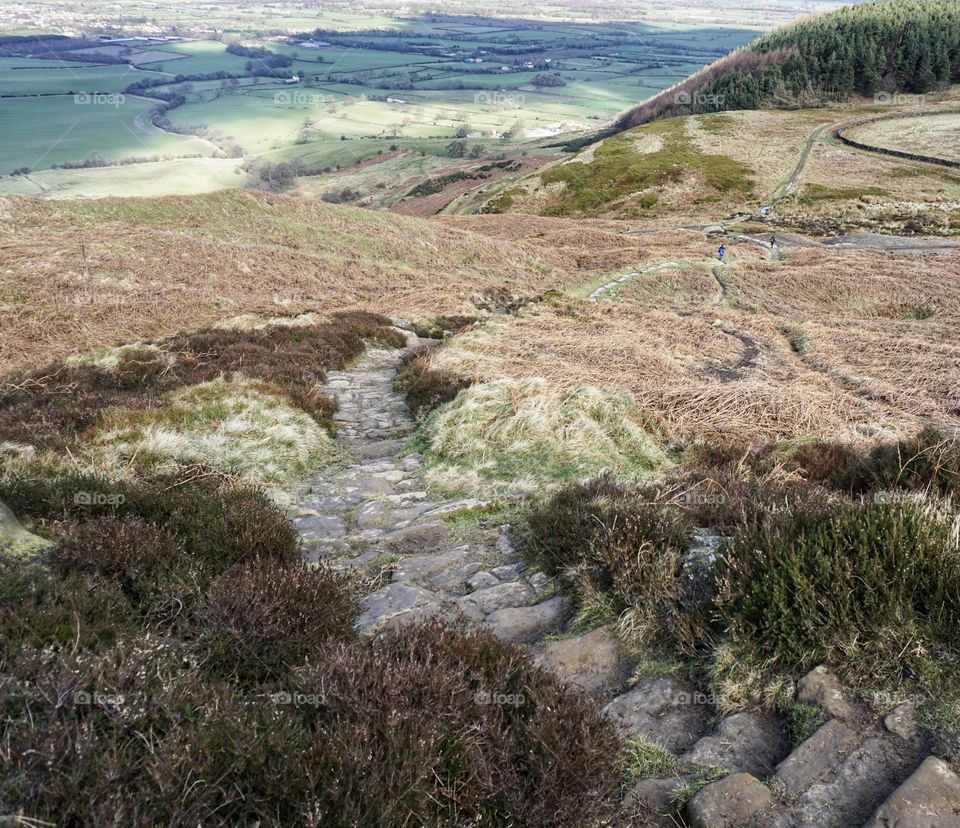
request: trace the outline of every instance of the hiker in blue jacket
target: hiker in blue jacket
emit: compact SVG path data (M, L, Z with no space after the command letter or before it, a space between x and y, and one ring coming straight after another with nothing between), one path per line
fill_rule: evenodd
M720 262L724 261L726 249L724 244L721 244L718 250L718 258Z

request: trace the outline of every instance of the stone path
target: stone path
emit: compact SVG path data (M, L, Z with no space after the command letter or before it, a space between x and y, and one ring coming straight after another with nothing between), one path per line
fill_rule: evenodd
M675 268L694 263L689 261L666 261L642 268L636 269L623 274L601 285L591 292L587 297L589 301L595 302L610 292L639 276L650 273L654 273Z
M791 748L783 720L756 710L719 717L707 691L679 675L642 675L610 629L604 626L579 635L566 632L571 607L545 575L528 569L511 540L510 529L457 531L446 518L483 505L473 500L435 499L421 483L421 457L407 444L415 424L393 385L398 365L419 340L407 332L407 349L370 349L349 370L330 373L326 391L340 402L337 440L349 460L308 480L296 521L308 560L355 568L371 585L356 626L370 634L423 618L465 616L471 623L488 628L502 640L527 646L538 664L555 672L566 684L597 699L625 738L657 744L675 758L675 770L636 783L623 797L623 826L675 826L682 823L701 828L826 828L960 825L960 779L941 760L931 757L911 707L903 704L882 718L846 698L837 679L820 667L800 683L799 700L820 707L827 721L804 742ZM696 536L687 562L691 577L715 559L718 537L702 531ZM703 769L721 767L729 775L703 786ZM702 786L689 800L678 823L676 796ZM917 800L930 809L925 822L910 821Z
M325 391L339 401L337 442L351 459L346 465L310 478L296 521L309 561L327 561L361 570L376 588L366 598L356 626L367 633L436 614L465 616L474 623L490 627L502 640L529 643L558 628L565 617L568 599L553 595L553 587L542 573L530 573L514 547L505 525L496 536L456 540L446 517L484 505L474 499L435 501L421 483L421 457L406 446L415 425L402 398L392 387L402 357L419 343L416 336L405 331L408 341L406 350L372 348L349 370L330 373Z

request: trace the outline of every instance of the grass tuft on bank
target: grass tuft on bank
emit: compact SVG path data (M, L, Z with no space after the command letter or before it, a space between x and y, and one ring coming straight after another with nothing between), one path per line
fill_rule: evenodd
M501 379L472 385L428 417L420 433L428 451L428 481L439 488L464 489L480 494L499 492L530 492L580 480L610 469L625 477L648 475L670 466L669 458L657 439L655 426L637 409L628 394L584 387L569 391L556 391L543 379L517 380Z

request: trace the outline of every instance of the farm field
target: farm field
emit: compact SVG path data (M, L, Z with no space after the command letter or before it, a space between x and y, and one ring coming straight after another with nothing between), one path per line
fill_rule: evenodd
M21 58L0 58L0 97L83 92L107 92L118 93L131 83L148 76L144 72L126 65L101 65L68 61Z
M942 158L949 160L960 161L960 115L953 113L940 115L884 120L862 126L847 132L848 136L867 145Z
M83 161L96 154L111 162L130 157L147 157L155 155L208 155L212 151L210 145L194 137L171 134L154 127L147 118L151 106L149 102L128 96L117 102L97 102L96 97L79 98L70 95L26 98L0 98L0 122L12 125L4 130L2 166L8 170L26 166L32 170L50 169L54 164Z
M55 192L58 198L98 198L111 195L119 189L128 197L144 197L174 195L189 195L238 187L242 182L236 159L202 157L204 158L182 158L139 164L81 169L55 169L39 171L26 176L0 178L0 195L21 195L42 196Z
M0 147L0 192L37 192L38 184L13 181L8 175L25 167L38 174L59 165L78 166L92 156L110 162L156 156L175 158L215 155L291 162L314 173L388 149L399 141L414 142L427 156L442 156L453 139L466 139L481 156L516 156L537 150L539 144L596 128L624 109L670 85L755 35L745 28L498 20L480 17L398 18L320 13L308 20L296 18L295 34L278 35L269 9L235 51L227 51L229 40L192 37L154 41L130 38L55 53L55 60L36 55L0 57L0 113L14 123L31 123L29 134L14 127L12 139ZM47 197L74 196L86 189L87 177L35 176ZM124 196L143 189L130 174L118 172L111 192L109 172L95 176L94 191ZM125 94L123 102L110 108L76 106L71 95L85 93ZM199 177L197 186L241 185L243 178L218 173ZM198 9L177 8L181 22L200 13ZM125 64L91 63L98 56ZM307 191L324 187L310 181ZM364 142L346 151L343 144Z

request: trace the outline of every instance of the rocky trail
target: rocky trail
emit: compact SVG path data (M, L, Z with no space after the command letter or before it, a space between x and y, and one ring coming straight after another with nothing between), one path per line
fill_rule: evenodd
M437 501L429 495L420 481L421 457L406 446L415 425L404 402L392 385L401 359L419 340L407 331L408 347L400 350L372 348L351 369L330 373L326 392L340 403L337 441L350 459L345 465L312 478L295 520L310 561L326 560L370 574L373 590L366 598L357 626L364 631L374 631L439 614L452 617L459 612L476 624L488 626L502 639L528 644L559 628L567 607L566 599L552 595L552 587L544 575L527 571L504 526L494 537L457 538L447 518L487 505L474 499Z
M572 606L545 574L531 570L515 546L508 524L495 529L457 528L456 516L486 505L473 499L446 499L433 496L422 483L422 457L409 447L415 424L393 381L404 355L420 343L407 331L406 349L370 348L351 368L329 374L326 392L339 401L337 440L347 460L311 478L301 496L296 521L307 559L355 569L369 586L356 626L369 635L431 617L462 618L490 630L501 640L527 647L538 664L555 672L569 685L596 698L626 739L658 744L673 757L673 768L659 777L637 781L624 795L621 824L636 826L693 826L697 828L775 828L927 827L960 826L960 780L941 760L930 757L912 708L901 704L879 720L863 705L849 700L834 676L824 668L816 669L799 684L799 700L820 707L826 722L799 745L791 745L785 720L757 710L719 716L706 689L677 674L643 674L607 626L578 634L569 629ZM714 558L719 538L698 531L687 563L694 567ZM918 799L931 813L916 814Z

